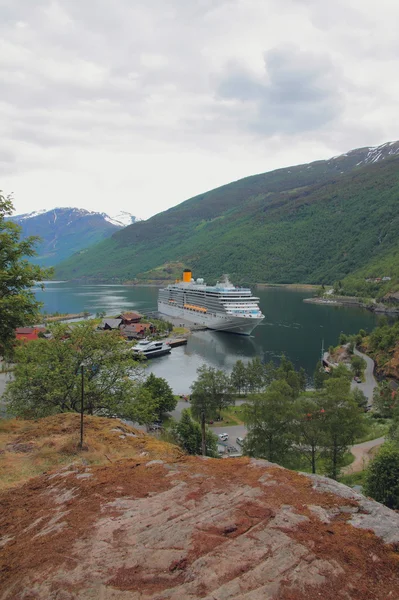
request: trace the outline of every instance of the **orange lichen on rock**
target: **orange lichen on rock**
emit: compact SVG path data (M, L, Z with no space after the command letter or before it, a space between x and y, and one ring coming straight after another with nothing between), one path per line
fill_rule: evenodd
M206 459L185 456L167 444L161 458L162 443L142 435L141 444L156 445L158 457L142 452L135 457L101 465L70 465L32 479L23 485L3 491L0 495L0 600L84 600L195 600L200 598L223 600L337 600L399 600L399 565L397 547L399 540L399 515L327 478L298 474L260 460L248 459ZM21 444L32 440L21 436Z

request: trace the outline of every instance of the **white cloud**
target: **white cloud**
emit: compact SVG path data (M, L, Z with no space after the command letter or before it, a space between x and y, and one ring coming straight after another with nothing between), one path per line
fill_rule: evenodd
M397 76L399 6L392 0L358 0L329 2L325 0L145 0L1 0L0 13L0 189L14 193L17 212L64 205L74 205L104 211L126 210L145 218L206 190L253 173L330 156L357 147L399 138L399 124L396 117L399 91Z

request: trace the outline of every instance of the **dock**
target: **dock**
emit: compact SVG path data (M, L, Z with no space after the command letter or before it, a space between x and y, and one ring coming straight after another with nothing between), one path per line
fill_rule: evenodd
M182 317L174 317L161 314L163 313L158 313L158 318L162 320L170 322L175 327L183 327L191 331L189 332L196 331L200 331L209 329L205 326L197 323L190 322Z
M180 346L185 345L187 344L188 340L187 338L173 338L165 340L165 343L169 345L172 348Z

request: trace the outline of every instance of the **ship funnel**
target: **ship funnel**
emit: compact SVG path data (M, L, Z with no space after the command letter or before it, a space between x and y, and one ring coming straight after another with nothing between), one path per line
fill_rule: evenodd
M189 283L191 281L192 275L191 270L187 269L185 269L183 273L183 282L185 282Z

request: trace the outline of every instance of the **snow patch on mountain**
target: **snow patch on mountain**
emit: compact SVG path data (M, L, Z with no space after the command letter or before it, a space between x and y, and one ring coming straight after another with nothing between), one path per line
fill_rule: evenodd
M137 221L136 217L125 211L120 211L117 215L111 216L106 215L108 214L102 213L102 214L107 222L120 227L125 227Z
M54 222L57 218L57 212L65 212L69 211L73 214L83 217L91 215L97 215L102 217L107 222L117 227L123 228L139 220L131 214L125 211L121 211L114 216L110 216L105 213L101 213L80 208L72 207L58 207L49 210L47 209L42 209L28 213L13 216L12 219L18 222L20 222L35 218L41 215L49 214L54 218Z
M22 221L31 218L33 218L42 214L46 213L47 211L46 209L42 209L42 210L35 211L30 213L20 214L22 215L17 215L14 217L12 218L18 218L18 220Z
M395 155L399 154L399 142L391 142L385 143L379 146L369 148L368 153L363 163L365 164L374 163L389 156Z

